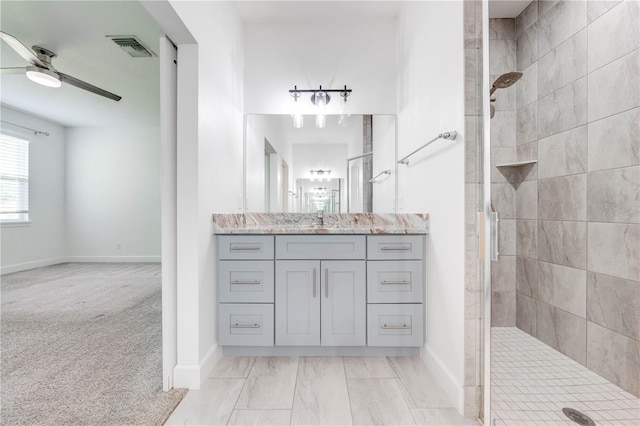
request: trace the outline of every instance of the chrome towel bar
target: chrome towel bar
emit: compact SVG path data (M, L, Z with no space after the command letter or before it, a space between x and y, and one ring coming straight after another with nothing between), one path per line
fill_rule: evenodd
M419 151L423 149L432 143L439 139L455 140L457 133L456 131L451 131L447 132L441 133L440 134L425 144L415 150L397 162L399 164L403 164L408 165L409 163L407 159Z

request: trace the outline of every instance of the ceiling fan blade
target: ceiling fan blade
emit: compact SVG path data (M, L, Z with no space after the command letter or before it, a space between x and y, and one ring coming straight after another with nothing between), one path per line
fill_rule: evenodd
M11 48L23 58L30 63L38 66L44 68L48 68L46 64L38 58L32 50L28 48L24 45L15 37L5 32L0 31L0 39L4 40Z
M0 74L4 75L11 74L25 74L26 71L24 67L18 67L14 68L0 68Z
M62 82L69 84L74 86L91 92L108 98L117 101L121 100L121 97L105 90L92 85L83 81L70 76L60 72L57 72Z

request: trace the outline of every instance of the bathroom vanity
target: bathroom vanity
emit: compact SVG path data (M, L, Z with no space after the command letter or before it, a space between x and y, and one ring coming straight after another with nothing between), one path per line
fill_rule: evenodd
M244 348L240 353L267 354L293 354L292 347L301 350L317 348L308 353L322 354L321 348L332 348L330 353L373 354L372 348L418 348L424 345L425 315L425 240L427 232L427 215L325 214L325 225L314 225L314 214L248 214L244 215L214 215L217 251L218 325L218 340L228 354L227 348Z

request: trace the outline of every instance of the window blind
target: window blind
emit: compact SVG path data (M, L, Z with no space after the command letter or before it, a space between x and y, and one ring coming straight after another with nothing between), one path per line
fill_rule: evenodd
M13 221L28 220L29 204L29 141L3 134L0 134L0 220L7 221Z

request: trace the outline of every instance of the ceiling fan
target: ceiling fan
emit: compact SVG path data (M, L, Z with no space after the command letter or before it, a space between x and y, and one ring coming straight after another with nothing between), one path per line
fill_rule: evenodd
M0 38L4 41L23 58L31 64L25 67L9 68L0 68L0 74L20 74L26 72L26 76L31 80L37 83L50 87L60 87L63 82L99 95L106 97L115 101L119 101L121 97L117 95L83 81L58 71L53 66L51 62L56 55L52 52L44 48L37 46L32 47L33 51L20 42L17 38L0 30Z

